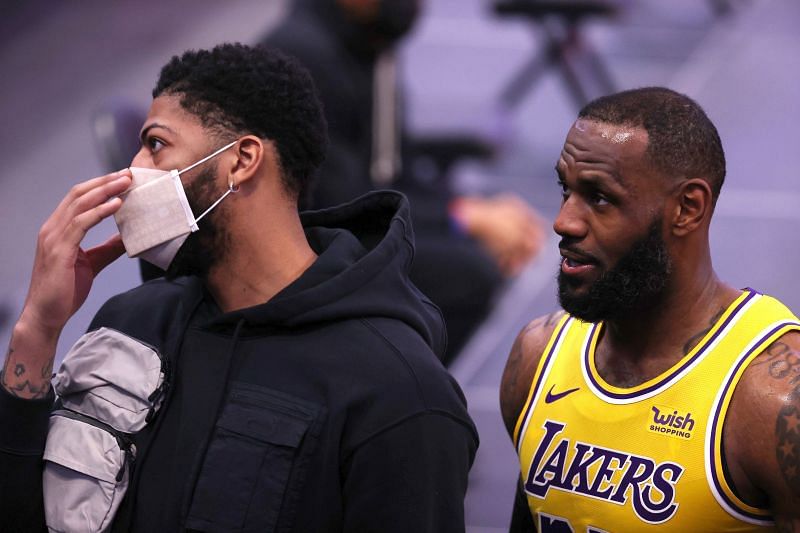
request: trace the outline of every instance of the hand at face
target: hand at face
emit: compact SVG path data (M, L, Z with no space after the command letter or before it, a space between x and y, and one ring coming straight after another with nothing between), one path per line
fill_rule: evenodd
M30 287L20 320L49 336L58 335L67 321L85 301L95 276L125 251L118 235L98 246L85 251L79 246L87 231L115 212L122 203L116 196L126 190L131 184L130 171L124 170L84 182L73 187L42 227L39 234Z
M507 276L514 276L538 253L545 239L542 220L533 208L517 195L511 194L501 194L490 198L466 197L458 199L454 213L470 235L477 239L494 258L503 274Z

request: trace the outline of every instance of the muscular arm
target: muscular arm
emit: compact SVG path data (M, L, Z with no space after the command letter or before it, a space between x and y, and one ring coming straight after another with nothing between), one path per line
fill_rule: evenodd
M501 412L509 435L513 437L514 429L518 418L527 398L533 377L545 347L554 330L557 323L563 312L559 310L548 315L537 318L527 325L518 335L513 345L507 361L501 381L500 394L500 400Z
M791 332L784 335L770 346L749 365L734 393L724 428L725 452L737 492L747 503L769 507L775 517L778 530L787 532L800 531L800 332Z
M517 420L526 401L535 372L544 350L563 311L559 311L537 318L524 327L515 340L508 358L501 381L500 396L501 411L506 428L512 440ZM528 508L526 498L519 479L518 479L509 532L536 531Z

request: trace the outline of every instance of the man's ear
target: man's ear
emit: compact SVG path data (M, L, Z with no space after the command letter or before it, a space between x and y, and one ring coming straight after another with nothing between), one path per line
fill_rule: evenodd
M256 136L252 135L247 135L240 138L237 143L233 148L233 154L234 158L228 175L229 185L234 187L238 187L246 183L257 175L262 166L264 158L269 156L271 152L262 140Z
M674 197L674 203L672 223L672 232L677 236L685 236L707 223L713 211L712 191L708 182L700 178L692 178L682 181L678 186Z

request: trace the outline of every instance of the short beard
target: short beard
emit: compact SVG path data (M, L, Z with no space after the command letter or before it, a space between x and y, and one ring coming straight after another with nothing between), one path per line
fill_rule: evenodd
M166 271L165 276L169 280L182 276L192 275L205 278L209 272L225 255L229 246L228 233L224 227L218 224L223 205L218 205L198 223L199 231L192 232L180 248ZM185 186L187 199L194 215L198 216L211 206L224 192L215 187L215 179L217 171L216 164L201 172L190 184Z
M560 271L558 277L558 296L560 304L568 313L586 322L617 320L631 317L657 305L663 300L672 270L672 264L662 236L662 219L658 218L651 224L646 235L632 245L628 252L622 257L612 269L602 274L600 278L592 284L587 293L583 295L573 294L570 290L572 281Z

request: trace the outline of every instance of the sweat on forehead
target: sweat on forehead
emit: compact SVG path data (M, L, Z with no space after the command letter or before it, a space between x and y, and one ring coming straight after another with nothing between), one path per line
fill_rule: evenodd
M654 166L666 175L678 178L702 178L711 185L714 202L719 195L725 176L725 157L717 129L699 104L687 96L663 87L645 87L620 92L601 97L587 104L578 113L579 120L627 126L646 131L648 140L647 154Z
M592 120L578 119L572 126L577 130L583 132L588 131L590 122L596 125L598 132L601 137L610 141L615 144L620 144L625 143L633 139L638 130L644 132L639 128L628 125L620 125Z

